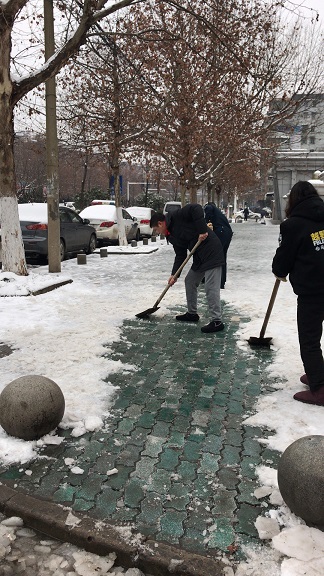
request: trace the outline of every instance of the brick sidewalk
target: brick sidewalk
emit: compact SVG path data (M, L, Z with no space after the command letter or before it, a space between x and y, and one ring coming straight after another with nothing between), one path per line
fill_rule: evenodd
M258 395L274 390L264 380L264 369L273 352L265 349L257 351L249 358L236 346L235 333L241 319L236 312L224 306L225 331L220 333L204 335L200 330L201 322L197 325L176 322L173 317L182 309L169 310L163 318L152 315L149 320L133 320L124 322L122 339L106 352L109 358L133 365L136 370L107 375L107 381L119 387L103 430L74 439L70 437L68 431L59 431L67 438L60 446L45 446L40 455L44 457L27 464L0 469L0 481L34 496L71 507L75 511L83 511L90 517L117 525L130 525L149 539L178 546L183 550L210 556L233 552L236 559L244 558L240 545L258 541L254 521L264 508L252 494L256 488L255 467L261 464L276 464L279 455L258 442L257 438L269 435L267 430L243 425L244 418L252 412ZM73 474L65 458L73 458L84 474ZM106 475L116 467L117 473ZM32 475L26 475L25 470L32 470Z

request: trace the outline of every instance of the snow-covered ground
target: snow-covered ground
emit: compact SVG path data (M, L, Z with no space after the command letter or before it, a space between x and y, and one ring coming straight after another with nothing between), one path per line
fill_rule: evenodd
M0 341L15 349L11 355L1 359L0 391L12 380L26 374L41 374L54 380L62 389L66 403L66 411L62 423L63 428L72 428L72 435L78 436L89 430L100 429L105 415L109 412L109 396L104 378L110 373L126 368L124 364L103 357L106 345L120 338L122 321L152 306L164 288L170 273L173 259L173 248L158 239L156 252L141 254L139 248L126 248L123 254L110 254L105 259L96 254L87 257L87 265L78 265L75 259L63 262L61 275L49 275L46 268L32 269L29 278L20 278L8 273L0 273L0 295L9 295L0 299ZM289 283L281 283L266 334L273 337L273 362L266 370L278 382L272 393L256 402L256 414L248 418L248 424L268 427L275 431L267 440L269 447L281 451L298 438L311 434L324 435L323 408L299 403L293 400L293 393L304 388L298 379L303 372L296 333L296 298ZM266 517L259 518L256 525L263 548L245 550L249 561L237 567L228 565L227 575L246 576L318 576L324 573L324 535L320 530L307 528L302 520L293 515L281 501L274 469L265 466L258 468L259 483L257 495L271 494L270 501L277 509L268 509ZM248 338L259 334L274 283L271 267L272 258L277 246L279 228L267 220L266 226L251 221L233 225L234 234L228 255L228 281L222 295L224 302L236 308L241 317L250 317L252 321L239 325L239 345L249 359L254 353L247 343ZM45 442L60 442L59 438L53 434L36 442L27 442L9 437L0 427L0 460L5 463L27 462L37 454L38 447ZM155 316L161 316L168 313L168 306L185 305L183 277L167 292ZM51 282L70 278L72 283L42 295L25 297L21 295L29 289L36 290ZM94 571L89 574L114 574L114 568L107 572ZM126 366L130 370L135 370L136 366ZM62 574L70 574L66 569Z

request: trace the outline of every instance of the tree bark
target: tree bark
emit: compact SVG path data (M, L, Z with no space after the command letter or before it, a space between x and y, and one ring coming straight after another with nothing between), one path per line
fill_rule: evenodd
M0 75L0 116L1 120L0 139L0 212L2 247L2 271L10 271L19 275L28 275L19 219L16 192L16 184L14 160L13 133L14 135L13 118L12 89L12 83L10 77L10 65L11 35L12 29L4 15L0 15L0 69L2 73Z

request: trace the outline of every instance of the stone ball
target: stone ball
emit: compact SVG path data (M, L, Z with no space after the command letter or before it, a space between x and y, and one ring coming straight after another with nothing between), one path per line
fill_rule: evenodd
M65 402L63 394L59 386L53 381L46 377L38 375L29 375L17 378L6 386L0 394L0 424L9 435L26 440L33 440L38 439L56 428L62 419L65 408Z
M278 466L278 485L283 499L292 512L304 520L307 524L319 527L324 527L324 436L318 435L309 435L301 438L292 443L281 456Z

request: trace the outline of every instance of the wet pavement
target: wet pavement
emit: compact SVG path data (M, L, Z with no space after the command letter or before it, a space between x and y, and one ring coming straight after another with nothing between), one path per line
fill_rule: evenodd
M273 355L270 350L256 350L247 363L246 354L237 347L235 334L241 321L248 321L225 304L223 310L224 331L216 334L201 334L200 325L176 322L173 317L186 308L169 309L164 317L151 316L148 320L129 320L124 322L122 338L107 350L107 357L134 367L123 371L107 375L107 383L118 387L102 430L72 439L68 431L60 430L59 434L66 438L59 446L46 446L34 462L0 468L0 482L34 497L71 508L72 512L83 512L89 518L118 527L130 527L134 534L139 532L148 540L178 547L183 551L211 557L230 556L235 562L244 559L242 544L260 543L254 523L267 505L266 501L256 499L252 493L258 486L254 469L261 464L276 466L280 454L269 450L258 438L269 437L269 430L244 425L245 418L252 414L257 397L273 390L264 370ZM207 316L207 311L202 303L200 314Z

